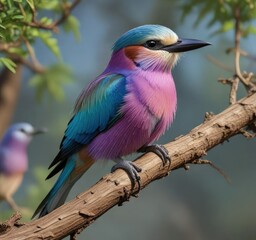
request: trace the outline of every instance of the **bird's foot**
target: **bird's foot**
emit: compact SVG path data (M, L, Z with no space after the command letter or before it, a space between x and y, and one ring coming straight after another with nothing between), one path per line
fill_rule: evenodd
M140 172L143 170L139 167L137 166L132 162L121 159L117 164L112 167L111 172L113 172L118 169L123 169L128 175L131 181L131 189L133 190L135 186L135 185L137 181L138 187L138 191L136 192L139 192L141 188L139 172Z
M160 157L163 163L163 166L165 166L168 162L170 167L171 162L171 158L170 158L168 150L162 145L156 144L153 145L141 147L138 151L144 153L152 152L156 154L156 155Z

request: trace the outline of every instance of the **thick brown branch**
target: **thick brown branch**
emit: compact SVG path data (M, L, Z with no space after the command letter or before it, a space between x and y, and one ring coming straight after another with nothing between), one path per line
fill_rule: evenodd
M60 239L67 235L74 234L77 230L85 228L95 221L99 217L114 206L126 199L132 194L130 181L126 173L122 170L118 170L112 174L109 174L103 177L100 181L85 192L80 194L76 198L42 218L30 222L25 225L18 227L14 227L8 232L0 236L1 240L18 239L20 240L25 239ZM236 134L240 133L240 129L256 121L256 92L229 107L221 113L213 116L187 134L165 145L169 151L172 161L171 165L163 167L160 159L153 154L147 154L136 160L136 164L142 168L141 177L141 186L143 188L151 182L167 175L171 169L176 169L182 167L186 164L205 155L207 151ZM134 191L137 191L136 186Z
M16 225L20 226L20 224L18 222L22 217L20 213L16 213L12 215L11 218L1 224L0 225L0 236L2 232L7 232L14 226L18 226Z

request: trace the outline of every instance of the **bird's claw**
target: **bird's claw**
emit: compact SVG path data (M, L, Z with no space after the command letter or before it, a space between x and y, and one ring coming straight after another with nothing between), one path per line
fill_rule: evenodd
M142 170L141 168L137 166L132 162L124 160L119 161L117 164L112 167L111 172L113 172L118 169L121 169L125 171L129 177L131 181L131 189L133 190L135 186L135 185L137 181L138 187L138 191L136 192L139 192L141 188L139 172L143 171Z
M171 158L170 158L168 150L162 145L157 144L153 144L155 145L145 146L138 150L140 151L138 152L141 152L146 153L151 152L155 153L158 157L159 156L163 163L163 166L165 166L168 162L170 167L171 162Z

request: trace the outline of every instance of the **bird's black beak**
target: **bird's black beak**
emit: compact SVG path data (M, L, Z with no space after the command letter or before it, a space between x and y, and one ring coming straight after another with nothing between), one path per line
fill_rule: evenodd
M34 135L32 136L40 134L45 133L48 131L46 128L42 128L40 129L34 129L33 133L30 135Z
M179 40L175 43L171 45L165 46L161 49L167 51L171 53L176 53L189 51L200 48L204 47L208 45L212 45L210 43L195 39L177 39Z

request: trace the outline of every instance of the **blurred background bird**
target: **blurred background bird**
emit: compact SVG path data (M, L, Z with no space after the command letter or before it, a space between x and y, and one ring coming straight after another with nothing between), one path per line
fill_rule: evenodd
M209 43L193 39L180 39L173 31L166 27L158 25L143 25L127 32L117 40L113 47L113 53L109 63L104 72L93 81L82 92L77 100L72 118L69 122L58 153L49 168L55 166L47 179L62 171L54 186L36 210L33 217L39 213L39 218L47 214L63 204L70 190L74 184L96 160L113 160L118 163L111 169L114 171L119 168L125 170L130 178L133 187L135 183L139 183L139 173L141 169L131 162L126 161L121 158L134 152L155 152L162 160L164 164L169 161L168 152L160 145L150 145L162 135L172 122L176 111L176 91L171 72L172 67L176 64L180 52L188 51L209 45Z
M0 144L0 201L5 200L15 212L20 209L13 199L13 195L19 187L22 181L24 174L28 168L28 160L27 147L30 142L35 135L46 132L46 129L35 129L31 124L27 123L18 123L13 125L6 131Z

